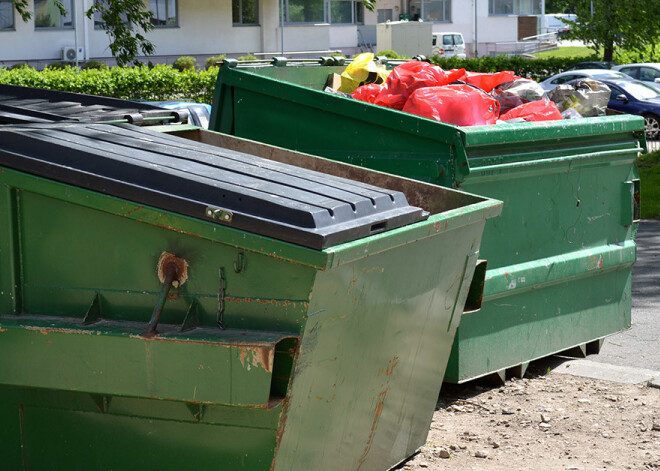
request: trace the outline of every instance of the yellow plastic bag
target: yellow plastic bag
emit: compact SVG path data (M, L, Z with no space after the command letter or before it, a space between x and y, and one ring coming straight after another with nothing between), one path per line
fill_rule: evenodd
M361 85L369 83L384 83L389 73L383 65L377 64L374 60L374 53L362 53L354 58L341 75L341 84L340 91L346 93L351 93Z

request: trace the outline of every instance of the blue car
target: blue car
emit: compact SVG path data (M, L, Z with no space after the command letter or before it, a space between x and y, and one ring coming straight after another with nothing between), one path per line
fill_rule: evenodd
M656 139L660 138L660 91L640 81L629 79L620 79L616 80L598 80L607 85L611 90L610 100L608 104L609 108L628 114L639 115L645 117L645 125L646 135L648 139Z

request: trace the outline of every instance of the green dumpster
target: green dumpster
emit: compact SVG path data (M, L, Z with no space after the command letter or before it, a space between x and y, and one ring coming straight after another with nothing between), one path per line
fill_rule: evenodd
M232 150L127 125L53 124L0 127L0 202L3 221L0 237L0 448L3 469L130 470L242 469L247 470L385 470L404 460L424 444L454 336L474 270L485 221L502 211L498 201L297 153L295 167L282 162L294 153L225 136ZM215 134L194 129L189 137L211 141Z
M629 327L631 306L631 267L636 257L635 235L639 216L639 181L634 161L642 148L644 121L639 117L626 115L576 120L466 127L458 127L322 92L323 85L329 73L341 73L343 67L308 64L292 65L279 58L269 65L242 67L228 61L221 68L216 86L210 129L258 141L490 197L505 202L502 217L487 222L480 254L488 262L481 311L464 314L455 340L445 379L453 383L497 373L503 380L507 371L522 376L529 361L570 349L597 352L604 337Z

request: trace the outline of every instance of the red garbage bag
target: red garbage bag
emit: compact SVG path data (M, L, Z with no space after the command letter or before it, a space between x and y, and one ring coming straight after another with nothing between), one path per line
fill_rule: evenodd
M451 69L447 71L449 83L451 83L458 80L465 81L465 78L467 73L465 69L461 68L462 69Z
M495 73L489 73L467 72L467 77L463 80L468 83L476 86L488 93L495 87L503 83L513 81L516 77L514 71L502 71Z
M384 85L372 83L370 84L362 85L350 94L354 99L362 101L369 103L374 103L375 99L381 91L385 88Z
M504 121L516 118L522 118L527 121L535 121L558 120L563 119L555 103L547 99L543 99L523 104L511 109L500 116L500 120Z
M456 84L437 87L427 87L416 90L406 103L403 109L404 112L408 112L447 123L464 126L495 124L499 113L499 104L497 100L480 90L465 84Z
M445 85L450 83L448 75L442 68L422 61L409 61L394 68L390 73L386 82L386 88L376 97L375 104L401 110L404 106L409 96L418 88Z

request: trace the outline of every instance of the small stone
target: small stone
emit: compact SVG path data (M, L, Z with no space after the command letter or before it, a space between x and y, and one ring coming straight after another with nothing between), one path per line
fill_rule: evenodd
M618 401L618 397L613 395L609 395L611 396L605 396L605 399L610 400L608 401L616 402Z
M501 414L504 415L513 415L514 413L513 411L506 409L502 409Z
M660 423L654 423L652 426L652 430L656 431L660 431Z
M541 422L547 423L551 421L550 420L549 415L541 413L543 414L540 414Z
M539 427L543 429L547 429L551 428L551 425L545 422L541 422L539 425Z
M460 444L459 447L461 450L465 450L467 447L466 445Z
M450 458L450 454L447 450L443 448L438 451L438 456L443 459L447 459Z
M459 448L458 445L454 444L453 444L449 446L450 449L454 451L455 451Z
M428 468L429 464L426 462L420 462L419 465L419 467L424 468Z
M581 398L583 399L578 399L578 403L589 403L592 402L588 399Z
M480 458L484 458L484 459L488 457L488 453L484 450L479 450L475 452L475 457Z
M499 448L500 446L501 445L497 442L493 441L491 444L491 446L495 449Z

